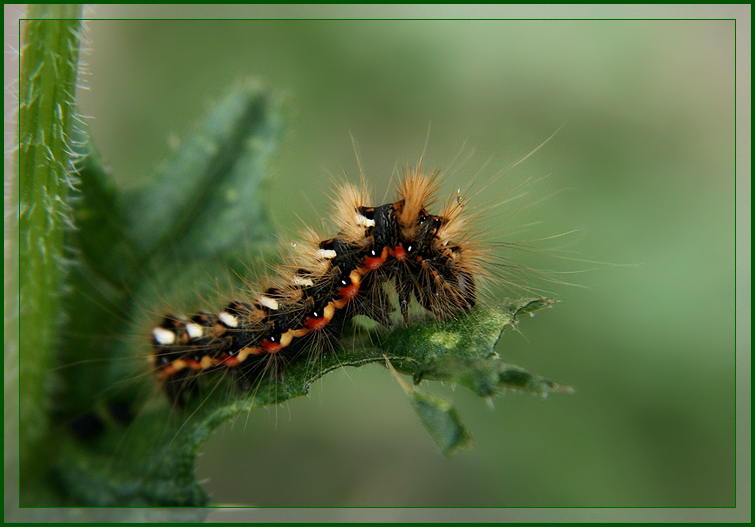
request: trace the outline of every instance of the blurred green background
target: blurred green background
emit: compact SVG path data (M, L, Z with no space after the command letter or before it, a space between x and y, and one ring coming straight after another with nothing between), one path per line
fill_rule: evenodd
M585 287L545 284L563 303L521 324L522 335L506 333L499 347L506 360L577 389L575 394L543 400L513 393L496 399L494 410L469 392L438 385L422 386L453 400L475 440L473 449L448 460L438 452L395 381L380 365L331 373L307 397L238 419L207 442L196 473L217 503L292 506L734 506L734 25L733 21L100 21L86 23L90 49L79 104L114 175L124 187L144 183L204 112L241 78L255 75L284 100L287 128L272 174L270 207L277 226L290 233L301 221L319 224L329 200L330 177L345 170L354 182L359 174L350 135L354 137L377 202L389 190L396 165L414 164L424 149L427 166L452 166L444 192L474 181L487 186L481 200L492 204L511 196L511 188L533 177L528 196L491 213L493 238L535 221L543 223L515 239L546 236L576 229L585 235L572 246L577 258L640 266L606 267L564 278ZM556 270L588 269L595 266L524 253L524 262ZM521 164L507 171L563 125L555 137ZM94 16L110 17L109 6L100 6Z

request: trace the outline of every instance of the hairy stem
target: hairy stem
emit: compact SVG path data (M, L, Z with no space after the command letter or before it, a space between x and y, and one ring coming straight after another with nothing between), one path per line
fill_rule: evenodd
M75 97L82 8L80 4L38 5L31 4L24 24L19 85L19 115L18 230L20 310L19 345L20 421L20 458L22 485L35 475L49 455L35 455L45 447L48 432L51 384L49 377L53 360L62 280L65 271L64 244L65 231L72 225L67 197L72 184L71 165L72 159L70 139L75 110Z

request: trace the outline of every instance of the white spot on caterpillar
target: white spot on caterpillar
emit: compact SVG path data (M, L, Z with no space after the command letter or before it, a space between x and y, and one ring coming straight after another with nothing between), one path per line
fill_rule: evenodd
M293 277L293 281L294 285L310 287L314 285L314 283L311 279L307 278L304 278L298 275L294 275Z
M218 314L218 319L224 324L229 327L238 327L238 318L234 315L225 311Z
M355 217L356 224L363 227L371 227L375 226L375 221L368 218L360 214L356 214Z
M317 258L320 259L332 259L336 257L337 255L336 251L334 250L319 249L316 254Z
M259 304L272 310L278 310L279 306L278 302L274 299L263 295L258 296L258 302Z
M185 325L187 333L191 339L201 338L204 334L203 327L198 324L193 323L189 323Z
M162 345L170 345L175 343L176 337L174 332L164 328L159 327L155 327L152 331L153 338L157 344Z

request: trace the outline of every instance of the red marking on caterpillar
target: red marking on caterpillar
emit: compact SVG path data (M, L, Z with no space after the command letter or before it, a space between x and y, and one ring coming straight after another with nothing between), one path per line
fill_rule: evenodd
M162 323L152 329L152 364L166 394L175 406L181 407L194 377L202 372L220 369L231 370L241 386L250 387L250 377L258 375L260 362L279 354L295 361L301 352L313 347L311 336L317 336L320 343L331 344L338 339L345 324L356 315L365 315L389 327L394 309L388 299L386 290L392 283L398 296L401 314L407 323L409 306L414 301L436 316L446 318L472 308L477 300L477 277L481 273L480 252L462 216L463 201L455 195L436 216L428 211L438 190L437 173L421 174L421 167L408 172L397 186L398 194L395 201L377 206L371 205L366 191L347 184L340 188L335 199L335 222L340 231L333 237L322 240L311 233L290 257L278 280L264 288L248 302L232 302L216 314L199 313L189 318L173 315L165 316Z
M390 254L398 261L402 261L406 260L407 256L407 253L405 249L400 245L399 245L391 249L390 250Z

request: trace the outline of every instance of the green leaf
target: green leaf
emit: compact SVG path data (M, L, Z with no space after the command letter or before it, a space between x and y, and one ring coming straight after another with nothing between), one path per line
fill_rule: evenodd
M218 253L237 246L240 239L257 239L271 235L269 217L259 197L266 178L269 159L277 143L281 127L279 113L268 111L272 103L257 81L249 80L244 82L219 104L178 151L163 173L149 186L128 197L130 226L140 251L147 254L169 251L176 258L195 258Z
M432 395L422 393L412 387L402 379L393 367L389 360L386 360L386 364L409 398L412 407L444 455L450 457L459 450L469 448L471 444L471 437L462 423L455 409L448 401Z
M450 457L459 450L471 447L471 437L466 429L461 423L456 410L448 401L432 395L413 390L409 395L411 405L434 440L445 456Z
M118 191L104 166L101 156L89 134L88 126L80 126L74 132L74 146L78 156L74 167L80 182L78 192L74 194L72 206L76 230L71 233L70 245L78 250L78 256L90 271L98 273L98 278L119 289L135 279L127 273L134 273L134 244L126 225L126 213Z
M209 500L193 477L193 466L199 449L215 427L238 414L307 394L313 381L327 373L342 367L385 362L386 356L402 373L447 379L475 378L480 375L487 379L491 371L499 371L496 388L515 386L534 393L566 390L545 380L535 385L520 382L500 373L514 371L498 359L493 348L505 328L515 326L519 314L552 305L552 301L545 299L526 299L493 308L479 308L452 321L418 320L408 326L356 338L335 353L319 354L315 362L306 360L294 361L280 381L265 375L250 393L236 390L231 380L212 377L203 380L183 413L173 411L163 399L152 404L130 425L125 439L123 429L114 428L92 443L83 443L70 438L64 444L65 457L56 474L72 503L89 503L103 506L129 505L204 506ZM469 444L470 438L450 404L435 397L412 391L411 404L444 453L448 455ZM438 364L454 364L454 368L438 369ZM440 359L446 355L456 359L449 362ZM379 339L378 346L368 345L375 338ZM497 370L488 366L492 363L500 365Z
M567 385L560 385L530 373L520 367L502 362L498 355L489 351L489 339L495 334L487 324L501 324L501 328L516 327L519 317L526 314L532 316L539 310L552 307L555 303L553 299L537 298L533 299L523 299L507 304L505 311L490 315L478 321L490 330L487 334L482 332L475 334L453 326L451 331L436 331L431 335L425 335L432 345L424 348L423 361L413 373L415 385L424 379L449 381L465 386L480 396L487 397L500 393L508 389L530 393L535 395L546 396L550 393L573 393L573 388ZM405 338L410 340L417 337L408 334Z
M19 98L19 117L18 230L20 307L19 352L20 403L19 407L21 487L42 470L49 430L51 372L60 308L60 294L66 269L64 246L65 231L73 225L68 196L74 181L71 175L72 147L70 142L75 112L75 97L79 48L81 4L42 5L32 4L24 28L21 55Z

